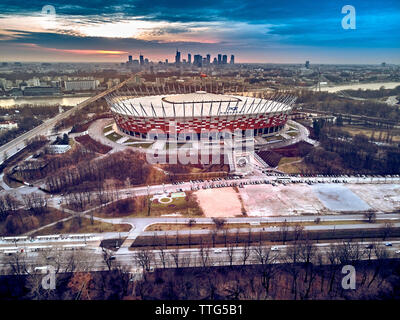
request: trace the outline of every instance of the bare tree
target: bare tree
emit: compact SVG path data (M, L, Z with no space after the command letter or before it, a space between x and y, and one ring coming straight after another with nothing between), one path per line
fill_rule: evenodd
M370 223L374 223L376 220L376 212L371 210L367 210L369 211L364 212L364 216L367 220Z
M339 268L340 262L340 249L339 245L335 244L333 244L329 246L329 250L327 253L329 264L330 277L329 284L329 288L328 292L332 292L333 288L333 286L336 274Z
M188 239L189 243L189 249L191 246L191 233L192 227L196 224L196 220L194 219L189 219L188 223L187 223L189 227L189 235Z
M210 259L211 261L210 254L210 250L209 246L206 246L202 243L201 243L199 251L200 259L201 264L203 268L206 268L210 266Z
M242 247L241 253L242 265L245 266L247 261L249 257L251 252L249 243L247 242L246 241Z
M181 263L180 256L180 252L178 248L169 253L173 259L174 263L175 263L175 267L178 268L180 267L180 261Z
M287 248L284 256L282 257L284 258L286 271L292 276L292 286L291 291L295 300L297 299L298 289L298 278L300 273L300 269L297 264L300 262L300 248L299 243L295 242L293 245L287 246Z
M134 259L136 263L136 264L142 267L143 272L145 275L145 271L150 271L152 263L154 262L154 257L153 252L145 248L146 249L141 249L135 252Z
M289 228L289 225L287 221L285 220L281 225L279 229L280 237L281 240L283 244L285 244L287 240Z
M304 226L300 224L296 224L293 229L293 237L296 242L302 239L304 231Z
M300 261L304 262L306 273L305 271L305 276L304 281L307 282L308 280L308 276L309 272L312 272L313 262L314 259L316 255L316 248L314 244L310 241L306 240L300 243L299 244L299 255Z
M234 266L233 265L234 256L235 248L237 248L237 244L229 243L228 243L226 247L226 251L228 258L230 267Z
M102 247L103 260L107 266L108 270L110 271L112 270L113 262L113 258L112 260L113 253L109 250Z
M277 262L278 254L274 254L270 247L263 246L263 245L260 241L257 246L253 249L256 258L260 265L259 270L260 270L261 282L262 285L265 290L266 296L268 296L270 288L270 283L277 269L274 263Z
M162 245L161 245L157 247L158 251L158 257L159 257L163 268L165 269L166 267L166 262L167 264L166 257L166 247Z
M385 241L385 239L389 237L392 232L394 227L394 223L392 222L386 222L383 227L383 241Z
M226 222L226 219L213 217L212 220L218 230L221 229L222 229Z
M369 282L367 287L369 288L380 273L382 269L384 269L385 264L387 260L391 257L390 253L385 246L384 246L380 244L376 244L374 248L374 253L376 257L374 274Z
M5 260L5 264L9 265L10 271L11 274L19 276L24 275L29 273L28 266L29 265L27 261L27 254L24 252L17 252L17 253L10 255L12 256L7 256Z

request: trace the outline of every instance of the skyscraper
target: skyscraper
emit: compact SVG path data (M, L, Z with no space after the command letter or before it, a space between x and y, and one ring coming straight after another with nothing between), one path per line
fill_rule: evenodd
M206 59L207 57L207 64L210 64L211 60L211 58L210 54L207 54Z
M305 66L308 70L310 66L310 62L308 61L306 61Z
M188 60L187 58L188 64L191 64L192 60L191 62L191 55L192 54L188 53Z
M227 55L223 55L222 58L222 64L227 64Z
M129 63L132 63L132 55L129 55L128 57Z
M144 64L144 59L143 55L140 55L139 59L140 57L140 65L143 66Z
M203 60L202 56L197 54L198 55L194 55L193 65L198 66L196 67L201 67L202 65L202 60Z
M181 54L177 49L175 59L175 63L176 65L180 65L181 60L180 59L180 54Z
M235 59L234 55L231 55L230 60L230 64L234 64L235 63L234 59Z
M218 64L221 64L222 62L222 55L220 54L218 54Z

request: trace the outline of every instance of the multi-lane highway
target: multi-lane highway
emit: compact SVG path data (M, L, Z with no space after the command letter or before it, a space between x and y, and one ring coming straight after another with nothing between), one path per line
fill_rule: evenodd
M179 249L135 251L126 251L113 255L109 253L106 257L111 259L108 264L112 266L118 265L133 273L138 273L144 268L150 271L156 268L199 267L260 264L259 250L263 250L265 255L266 251L271 249L268 263L284 263L290 262L290 257L286 254L291 245L277 245L272 247L248 246L242 246L226 248L197 248ZM19 265L27 266L28 272L33 271L36 266L51 265L58 267L61 272L71 266L71 259L74 259L75 271L97 271L108 270L108 266L105 260L102 249L91 249L79 249L72 251L65 251L61 254L56 251L47 251L45 255L40 252L33 252L19 253ZM358 246L360 260L376 259L374 248L377 245L384 247L392 258L400 257L400 241L382 242L351 242L352 249ZM17 260L0 253L0 274L12 274L12 266ZM321 243L315 244L316 252L322 255L324 263L328 263L327 255L330 251L332 245L340 245L344 243Z

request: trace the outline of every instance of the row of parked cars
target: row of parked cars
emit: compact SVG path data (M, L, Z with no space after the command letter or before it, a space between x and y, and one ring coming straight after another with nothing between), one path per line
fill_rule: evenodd
M373 175L369 174L369 175L362 174L348 175L344 174L340 175L334 174L327 175L329 174L322 175L324 174L316 174L318 175L312 174L285 174L273 172L267 170L263 170L263 173L267 176L285 176L303 178L337 178L341 179L356 178L388 178L400 178L400 175Z

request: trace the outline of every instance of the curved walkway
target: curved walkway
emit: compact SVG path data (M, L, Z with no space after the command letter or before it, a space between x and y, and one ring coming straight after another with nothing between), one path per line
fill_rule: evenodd
M112 148L113 148L109 153L121 151L125 150L130 147L128 147L123 145L115 142L105 137L103 130L106 125L113 121L112 119L108 118L104 119L100 119L93 122L88 129L88 135L93 139L99 142Z
M285 147L291 145L292 145L301 141L304 141L311 144L315 146L318 146L318 141L313 140L309 138L309 130L304 126L299 123L289 119L287 123L298 128L299 132L299 135L298 135L292 139L290 139L280 142L265 145L260 148L261 151L264 151L272 149Z

